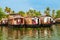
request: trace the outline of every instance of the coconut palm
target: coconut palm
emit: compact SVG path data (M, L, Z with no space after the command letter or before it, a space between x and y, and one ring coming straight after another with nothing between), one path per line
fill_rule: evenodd
M10 12L13 14L16 12L14 11Z
M26 12L28 16L33 17L34 12L35 11L31 9L30 8L28 12Z
M36 11L35 14L35 16L40 17L38 16L42 16L41 15L40 11Z
M5 7L5 12L7 12L8 8L9 7Z
M4 12L0 6L0 20L4 17L5 17L6 14Z
M55 10L52 10L52 18L55 18Z
M50 16L50 8L48 6L44 12L46 15Z
M28 15L32 17L37 16L37 17L40 16L41 16L41 15L40 11L32 10L30 9L27 13Z
M57 10L56 13L56 18L60 18L60 10Z
M5 12L9 13L10 15L11 11L11 8L5 7Z
M20 16L25 16L25 12L21 11L18 12L18 14L22 15Z

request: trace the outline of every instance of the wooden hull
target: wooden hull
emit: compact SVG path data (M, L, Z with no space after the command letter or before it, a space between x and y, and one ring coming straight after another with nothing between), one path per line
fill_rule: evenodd
M42 24L39 26L44 27L51 27L53 25L51 24Z
M23 28L25 26L20 24L18 25L14 25L8 24L9 27L14 27Z
M8 26L8 24L0 24L0 26Z
M30 24L32 25L25 25L25 28L38 28L40 26L38 24L34 25Z
M5 24L1 24L0 26L4 26L13 27L24 28L35 28L46 27L50 27L54 24L42 24L30 25L24 25L26 24L22 25L17 25Z

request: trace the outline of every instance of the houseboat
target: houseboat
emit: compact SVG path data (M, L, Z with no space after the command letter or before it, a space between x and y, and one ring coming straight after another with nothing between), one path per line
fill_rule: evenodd
M25 27L35 28L39 26L38 25L39 22L37 17L26 17L25 20Z
M41 16L39 19L39 25L42 26L47 26L45 27L49 26L50 27L53 23L53 18L50 16Z
M60 18L56 18L55 21L55 23L60 23Z
M2 25L6 25L19 27L31 27L35 28L36 27L40 27L45 26L43 27L47 26L45 27L49 26L50 27L54 22L53 18L51 16L47 16L46 14L46 16L42 16L38 18L39 17L32 17L26 16L28 17L23 17L16 13L17 14L9 14L8 19L6 18L2 18L1 23ZM55 21L57 22L57 18Z
M8 24L12 26L18 26L22 27L24 24L24 17L23 17L18 14L9 14L8 22L9 20Z
M25 20L25 26L26 28L31 27L32 27L32 17L26 17L24 18Z
M32 20L32 26L35 27L39 27L39 19L37 17L33 17Z
M6 18L2 18L1 23L2 26L6 26L7 25L8 27L8 19Z

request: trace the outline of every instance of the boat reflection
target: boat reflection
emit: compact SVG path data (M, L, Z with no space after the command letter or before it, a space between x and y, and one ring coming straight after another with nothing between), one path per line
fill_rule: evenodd
M46 39L47 38L51 38L53 35L54 27L56 26L52 27L54 26L50 27L46 27L36 28L17 28L11 27L13 28L7 27L0 27L0 39L3 40L17 40L15 39L21 40L25 40L30 39L30 40L34 38L34 39L38 39L45 38Z

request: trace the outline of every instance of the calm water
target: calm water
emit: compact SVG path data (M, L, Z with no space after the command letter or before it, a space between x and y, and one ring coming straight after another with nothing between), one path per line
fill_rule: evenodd
M60 24L55 24L57 25L54 25L50 28L15 28L11 27L13 28L3 27L5 26L0 27L0 40L59 40L60 36Z

